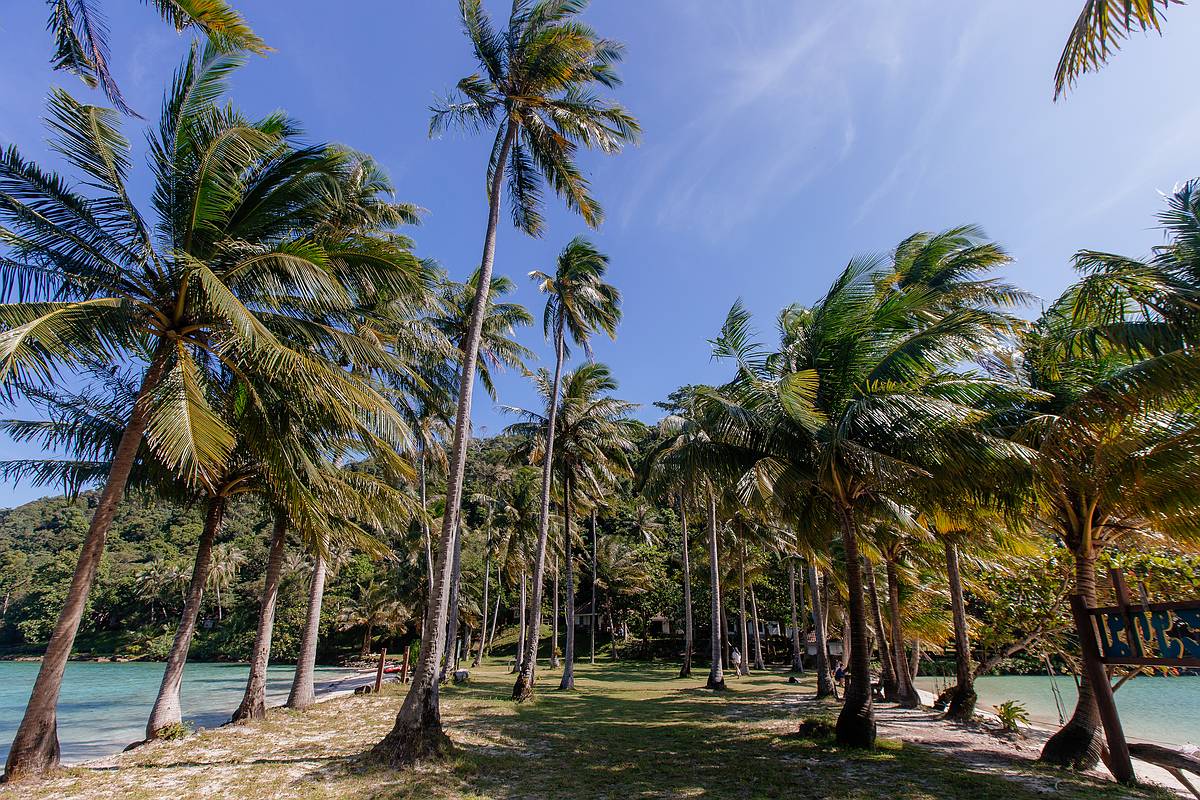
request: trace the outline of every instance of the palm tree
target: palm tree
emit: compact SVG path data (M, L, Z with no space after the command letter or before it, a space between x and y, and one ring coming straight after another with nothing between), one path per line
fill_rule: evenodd
M246 562L246 556L244 552L231 543L221 543L214 546L211 557L211 562L207 581L214 591L217 608L217 617L218 621L223 619L221 596L222 590L228 591L241 568Z
M1182 4L1182 0L1085 0L1084 6L1069 35L1055 72L1055 99L1074 84L1082 74L1099 70L1134 30L1161 32L1166 11L1173 2Z
M506 276L492 277L478 342L477 376L492 399L496 397L492 370L508 367L525 368L523 363L532 353L513 338L516 329L532 323L532 317L522 305L498 300L514 291L515 286ZM479 292L481 272L477 270L465 284L443 280L437 311L429 321L454 347L451 357L445 363L446 370L452 378L444 382L448 385L458 382L469 334L475 300ZM457 626L462 538L461 523L455 539L451 561L450 590L448 602L447 643L452 646ZM431 537L426 523L427 562L432 586L433 572ZM444 653L439 679L444 682L448 674L449 652L448 646ZM442 467L447 466L444 450L438 445L436 449ZM438 436L444 439L443 428L448 430L449 424L438 421ZM420 446L422 459L431 448L423 441ZM422 498L426 490L422 476ZM428 414L428 402L422 405ZM445 399L439 395L439 405Z
M960 369L963 362L982 357L1016 326L1016 320L999 309L1023 295L983 276L1008 258L972 228L958 228L939 235L918 234L902 242L888 259L854 259L813 309L790 308L781 318L783 349L770 357L752 343L748 313L736 303L716 344L717 355L735 360L739 376L723 390L726 422L722 437L761 453L752 471L759 486L767 486L786 518L790 506L808 505L818 498L839 524L848 596L851 680L836 728L840 744L872 748L875 737L860 541L863 524L903 498L904 491L936 476L938 481L972 485L974 465L1026 456L1026 451L988 434L978 426L987 417L969 404L972 398L992 390L995 381Z
M618 621L623 625L628 603L634 598L651 590L653 582L653 574L649 571L637 546L621 536L608 537L598 548L596 580L597 587L603 591L604 603L611 633L611 656L615 661L618 657Z
M0 383L8 386L51 381L57 370L90 358L111 361L140 357L148 360L61 612L5 769L12 778L42 773L58 763L54 714L62 676L103 548L105 536L144 437L158 461L192 487L210 485L233 453L234 434L206 402L207 361L228 363L249 378L286 374L315 397L346 406L349 416L375 415L386 423L395 419L382 397L365 385L342 378L340 371L288 348L263 320L290 316L271 312L301 306L338 312L349 299L329 278L341 258L359 262L361 283L375 282L379 291L405 291L410 275L378 261L369 246L338 250L296 235L325 213L325 179L346 165L346 155L324 147L291 148L294 124L278 114L252 124L232 109L214 106L239 58L194 49L178 72L150 147L155 178L154 206L159 218L154 231L126 192L131 153L111 111L81 104L60 90L50 99L53 141L68 163L85 175L90 194L79 194L64 178L41 170L12 147L0 159L0 236L11 255L5 261L5 285L20 298L42 296L49 301L0 304Z
M1081 306L1073 288L1048 309L1022 341L1016 376L1040 394L1023 409L1024 421L1016 427L1014 438L1039 452L1034 478L1037 516L1074 556L1074 590L1089 606L1095 606L1097 556L1103 547L1139 537L1193 538L1200 532L1195 493L1197 448L1200 444L1200 422L1190 404L1179 408L1173 398L1183 392L1190 396L1187 360L1195 357L1187 351L1140 361L1123 349L1099 342L1092 346L1078 344L1094 326L1092 320L1077 318ZM1098 762L1102 746L1094 687L1084 678L1073 715L1066 725L1046 742L1041 758L1052 763L1089 767Z
M54 36L56 48L52 60L52 69L70 71L92 88L99 86L116 109L126 114L135 114L126 102L109 68L108 29L102 12L95 5L95 0L45 0L50 9L49 29ZM152 4L161 16L179 32L192 26L202 31L213 45L226 52L247 51L263 55L270 49L250 28L242 16L222 0L153 0Z
M683 402L672 404L679 413L670 415L658 424L656 442L644 458L640 470L643 486L651 493L662 493L683 485L692 496L703 502L706 514L710 581L710 626L711 663L706 687L718 691L725 689L721 628L722 606L719 543L721 525L717 509L725 503L730 487L735 486L752 462L751 452L720 440L722 404L710 388L693 386L678 390Z
M603 282L609 259L584 238L578 237L570 242L559 255L554 276L535 270L529 274L548 297L543 320L544 334L554 342L555 364L549 388L542 461L543 467L542 500L537 547L535 552L530 627L533 634L527 643L521 669L513 689L513 700L523 701L532 696L540 627L542 587L550 518L550 496L555 464L554 453L562 367L568 349L567 335L591 357L590 337L595 331L603 331L614 339L620 316L620 294L614 287ZM566 591L573 598L573 576L569 516L564 525L564 551L566 562ZM568 608L567 662L562 689L574 684L567 676L573 672L573 608ZM564 482L564 515L569 504L569 487Z
M488 162L488 217L481 260L479 286L465 343L447 484L447 501L425 623L422 628L422 658L393 729L375 749L381 759L395 764L445 752L449 742L442 731L438 698L438 667L444 647L454 540L457 533L478 350L492 275L502 192L507 171L510 202L515 225L529 235L539 235L544 227L540 212L542 179L592 226L599 224L603 213L591 195L588 183L573 160L579 145L614 154L640 134L637 122L625 110L588 92L590 86L614 87L619 81L614 68L623 55L620 44L601 38L576 19L586 5L585 0L515 0L505 32L496 32L480 0L460 0L460 14L480 71L459 81L458 94L434 109L431 134L456 124L471 129L496 128L496 134Z
M895 684L895 700L901 708L918 708L921 702L907 667L908 662L904 628L902 623L901 600L902 588L900 575L902 568L900 562L905 553L908 542L904 531L892 526L880 525L876 527L875 542L882 552L887 584L888 627L891 635L890 641L891 655L889 660L886 651L889 645L880 626L878 645L882 661L889 661Z
M360 657L367 658L370 654L375 630L393 632L407 623L411 618L409 611L393 595L389 588L372 580L365 584L357 584L355 595L344 603L338 613L337 624L340 630L350 630L363 627L363 638L360 649Z
M639 427L626 416L637 406L610 396L618 387L606 365L590 362L568 372L557 391L558 403L553 400L554 382L544 369L535 376L538 392L544 398L547 409L558 407L553 434L548 433L551 425L548 413L512 408L507 410L522 416L523 420L508 427L505 432L522 436L527 444L525 450L533 460L543 462L543 480L547 480L545 463L552 459L549 480L557 471L561 485L564 555L566 563L566 632L563 673L559 689L571 689L574 685L574 593L572 556L574 503L581 498L594 503L621 476L629 474L629 455L634 449L633 439ZM525 670L527 661L535 657L540 596L537 590L537 574L535 570L535 588L528 625L533 643L527 642L522 660ZM558 445L552 456L547 450L551 440ZM539 543L542 538L539 515ZM547 499L543 487L542 502Z
M163 620L167 618L168 612L164 596L174 591L179 584L179 571L176 564L160 556L155 556L137 573L136 580L139 595L149 602L151 621L155 621L155 608L156 604L162 612Z

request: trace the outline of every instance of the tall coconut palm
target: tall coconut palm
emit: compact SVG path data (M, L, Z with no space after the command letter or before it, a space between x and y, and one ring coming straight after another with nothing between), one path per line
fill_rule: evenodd
M126 114L135 114L126 102L109 67L110 55L107 24L103 13L94 0L45 0L50 9L48 28L55 38L55 51L51 62L53 69L72 72L92 88L100 87L115 108ZM162 17L178 31L193 27L202 31L215 46L226 52L242 50L264 55L270 49L250 28L243 17L222 0L153 0L152 4Z
M510 205L515 226L531 235L539 235L544 227L540 209L543 180L592 226L599 223L603 215L574 159L579 145L613 154L640 135L637 123L624 109L587 91L592 86L612 87L620 83L614 68L623 55L620 44L601 38L577 19L587 3L583 0L516 0L505 31L497 32L484 10L482 0L460 0L460 14L480 71L459 81L458 94L434 109L431 134L456 124L470 129L495 128L496 134L488 162L488 214L477 295L464 351L447 485L447 499L426 621L422 628L422 658L393 728L374 752L393 764L444 753L449 743L441 728L437 674L444 647L454 540L457 531L479 343L492 275L502 193L507 171Z
M532 353L513 338L516 328L532 323L532 318L521 304L499 301L515 289L511 280L501 275L491 279L478 339L476 367L478 378L489 395L495 399L495 387L492 376L493 370L508 367L524 368L523 362ZM445 364L447 371L454 378L447 383L457 383L470 335L474 307L481 283L481 272L477 271L464 283L443 280L438 310L430 321L455 347L452 357ZM457 625L462 539L461 523L455 537L450 563L447 629L447 641L451 644ZM426 524L427 560L432 586L433 570L430 535ZM444 652L439 675L442 682L448 674L449 649ZM439 460L447 467L444 451L439 448ZM421 452L422 458L429 448L423 446ZM422 477L422 497L425 490Z
M633 440L640 428L628 416L637 405L610 396L618 386L608 367L598 363L587 363L566 374L557 392L559 413L555 414L553 438L557 449L552 455L548 452L550 413L512 408L507 409L524 419L508 427L505 432L522 436L527 444L524 449L534 461L541 460L545 476L545 460L552 459L550 475L558 473L561 487L563 530L567 582L565 657L560 689L571 689L574 685L574 598L571 547L573 543L572 522L578 500L594 502L620 477L629 474L629 456L634 448ZM543 369L534 378L548 410L554 405L551 394L556 390L551 376ZM535 589L529 623L532 640L537 638L537 606L540 596ZM536 651L527 642L523 660L534 658ZM541 534L539 514L539 543Z
M1082 74L1099 70L1126 39L1136 30L1161 32L1167 9L1173 4L1182 4L1183 0L1087 0L1068 37L1055 72L1055 99L1074 84Z
M739 375L723 393L728 397L724 438L761 452L752 474L785 506L811 503L805 495L819 494L839 524L848 594L851 681L837 725L837 740L846 746L873 747L875 736L860 541L862 525L930 476L971 484L974 463L1028 457L1027 452L979 429L986 416L969 405L971 399L997 382L959 368L998 346L1018 322L1001 308L1022 296L1010 287L985 278L987 272L1008 258L969 227L936 235L918 234L902 242L888 259L854 259L813 309L792 309L780 317L784 348L770 357L752 343L748 314L736 304L718 341L718 354L736 361Z
M570 242L559 255L554 276L535 270L529 274L548 297L543 320L544 334L554 342L555 363L549 387L542 461L543 467L542 502L537 546L534 559L532 614L529 626L533 633L521 660L522 668L514 685L512 698L522 702L532 696L540 626L542 586L550 518L551 485L556 464L554 456L562 367L569 348L568 337L591 357L591 336L600 330L614 338L620 317L620 295L616 289L603 281L609 260L582 236ZM570 521L567 517L564 528L564 552L567 565L566 590L573 597L573 574L569 531ZM567 674L573 670L573 631L571 618L567 632L567 666L563 682L568 683ZM568 486L564 483L564 506L569 505ZM572 608L567 615L573 618Z
M0 304L0 381L10 393L15 383L47 382L61 369L91 358L112 361L145 357L146 366L66 598L5 770L13 778L41 773L58 763L55 710L62 675L103 549L105 536L144 437L160 462L192 486L208 485L232 453L235 436L206 402L206 359L232 364L244 375L289 374L312 394L362 404L346 414L375 413L385 420L393 417L382 397L366 386L336 379L333 370L287 347L262 320L273 309L300 303L332 310L344 307L347 295L330 280L330 264L340 254L298 235L325 211L322 187L345 158L322 147L291 148L294 124L277 114L255 124L231 109L214 105L239 58L193 49L167 95L162 120L151 140L156 226L136 209L125 186L132 155L111 111L81 104L60 90L52 94L50 123L56 148L85 178L89 192L83 195L60 176L43 171L11 147L0 159L0 239L7 250L4 285L19 298L44 297L47 301ZM402 292L410 279L376 263L368 265L359 279Z

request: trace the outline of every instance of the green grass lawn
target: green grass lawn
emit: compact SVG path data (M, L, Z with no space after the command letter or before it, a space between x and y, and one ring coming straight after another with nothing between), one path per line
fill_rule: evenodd
M454 759L398 772L365 762L360 755L388 730L404 689L392 686L380 696L346 698L325 703L306 713L277 710L262 724L199 733L182 741L157 744L122 756L108 769L75 768L46 784L0 790L15 797L160 798L168 797L497 798L956 798L1111 797L1153 796L1035 767L1014 767L1011 778L975 770L960 762L916 747L884 740L874 753L841 752L828 741L805 740L794 733L801 718L835 715L837 706L814 703L810 684L789 685L779 672L730 680L731 690L719 695L701 689L704 672L681 682L669 666L606 663L577 665L577 692L557 693L557 673L542 672L537 699L519 707L507 699L512 679L498 662L475 671L470 684L444 690L444 718L457 747Z

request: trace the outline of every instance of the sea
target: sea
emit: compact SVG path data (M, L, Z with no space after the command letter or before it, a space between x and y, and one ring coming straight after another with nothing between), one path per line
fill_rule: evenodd
M58 732L63 762L74 763L110 755L143 738L145 725L158 690L165 667L163 663L118 663L73 661L67 665L58 707ZM245 663L189 663L186 668L181 693L184 721L197 727L210 728L226 723L242 699L249 668ZM0 661L0 763L6 758L40 665L36 662ZM295 667L270 667L267 685L268 705L279 705L286 701ZM343 668L317 668L314 677L316 683L334 681L352 674Z

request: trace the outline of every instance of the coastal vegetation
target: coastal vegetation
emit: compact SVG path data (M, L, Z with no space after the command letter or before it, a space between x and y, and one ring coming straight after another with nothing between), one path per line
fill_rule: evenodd
M729 311L707 342L722 379L679 387L648 409L623 396L618 367L596 361L592 340L619 336L623 299L599 231L560 243L554 264L526 265L545 302L541 331L554 353L549 369L534 365L530 311L512 300L513 280L494 271L503 210L521 235L549 238L546 204L556 201L595 230L605 217L581 159L590 151L614 157L641 139L640 122L615 99L625 47L583 23L584 0L514 0L507 19L494 21L480 0L459 0L465 54L475 70L432 108L431 136L453 129L489 136L478 156L487 209L480 259L459 282L418 247L422 208L405 201L375 158L332 142L312 142L285 112L251 118L231 98L231 76L265 45L224 2L153 4L171 23L200 32L165 89L160 118L146 127L148 170L140 175L129 131L141 127L107 70L106 46L88 3L54 3L55 63L103 89L113 109L52 90L46 123L55 166L42 165L13 145L0 158L0 398L32 412L3 421L3 432L47 456L0 461L0 477L58 488L65 494L0 513L0 655L39 657L38 675L6 761L5 780L43 779L60 767L57 707L68 660L81 656L165 661L162 682L145 728L148 759L187 743L179 693L189 659L249 661L244 696L229 720L266 739L283 726L328 725L331 712L315 708L314 666L394 654L404 683L354 707L371 719L351 732L327 775L346 797L417 762L444 762L438 792L502 792L495 783L524 777L523 793L558 785L562 774L495 762L496 740L526 756L556 753L560 770L628 771L622 751L649 741L674 763L644 788L735 790L722 774L761 758L793 765L764 778L768 797L793 789L799 770L827 783L832 762L852 767L853 796L924 796L924 770L959 795L1013 795L1029 787L976 772L957 776L944 760L879 737L880 713L920 708L919 674L952 676L936 707L958 724L976 720L975 678L997 670L1079 674L1077 706L1039 753L1050 766L1092 770L1105 754L1095 676L1086 675L1071 601L1105 606L1109 571L1130 576L1149 598L1177 599L1200 586L1200 315L1200 179L1176 187L1157 216L1164 242L1145 258L1079 249L1074 283L1032 315L1037 299L1005 277L1011 256L975 224L912 233L878 255L846 251L815 298L782 298L772 326L756 320L731 288ZM1062 58L1055 92L1102 63L1121 36L1161 25L1160 3L1088 4ZM501 406L511 422L499 436L473 435L476 383L497 400L496 373L507 368L529 379L536 407ZM265 685L271 661L297 664L286 712L269 712ZM1154 666L1110 670L1118 688ZM1053 773L1072 791L1096 790L1087 779ZM602 728L618 721L639 728L638 739ZM1013 729L1023 715L1009 703L999 719ZM707 738L731 739L694 761ZM692 678L694 661L708 664L704 686ZM482 718L486 729L447 731ZM780 710L801 701L805 718Z

